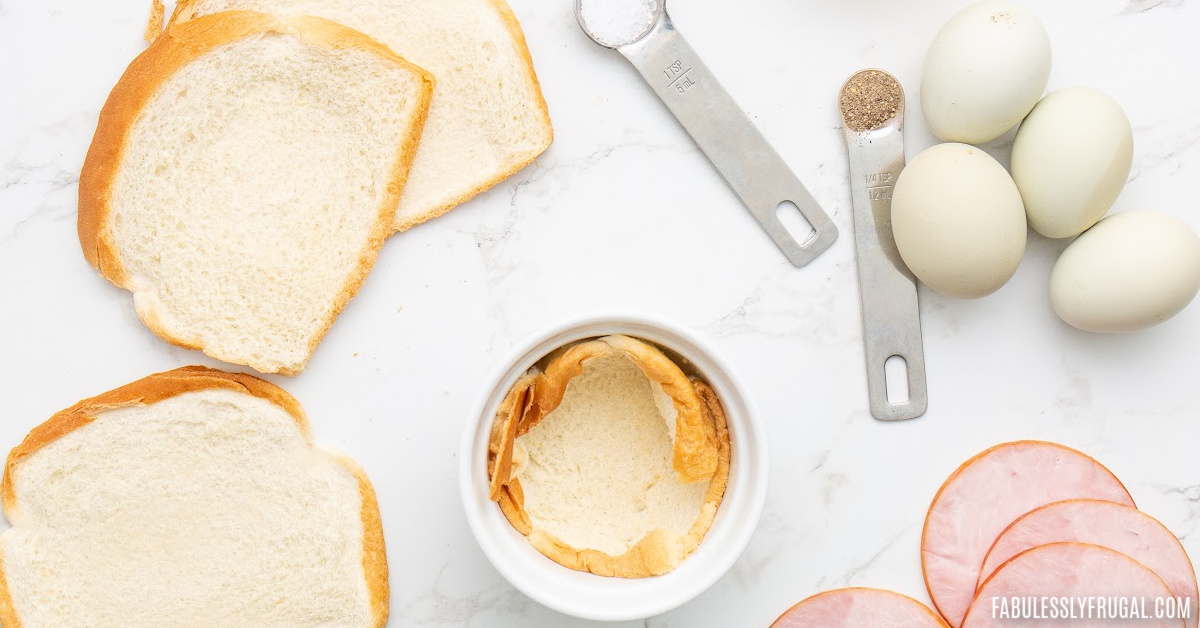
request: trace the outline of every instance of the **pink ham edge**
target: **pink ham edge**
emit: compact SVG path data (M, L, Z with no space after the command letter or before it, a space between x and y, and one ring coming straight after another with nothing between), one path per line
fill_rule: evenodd
M921 559L926 585L934 605L950 626L959 627L973 599L984 558L998 536L1018 517L1045 504L1071 499L1087 498L1133 505L1133 500L1118 479L1097 461L1073 449L1058 444L1036 441L1019 441L996 446L968 460L943 485L930 506L922 536Z
M1146 566L1164 581L1173 596L1191 599L1193 613L1184 623L1190 628L1200 626L1200 598L1195 571L1186 551L1175 535L1156 519L1131 507L1111 502L1091 500L1070 500L1054 503L1032 511L1014 522L998 538L985 559L979 580L979 586L1001 565L1020 553L1038 546L1061 542L1080 542L1104 547L1124 554Z
M946 624L927 606L909 597L889 591L869 588L848 588L829 591L812 596L795 605L772 624L770 628L947 628Z
M1070 619L1015 620L997 616L997 600L1021 597L1043 598L1116 597L1146 599L1148 614L1154 616L1153 600L1169 597L1171 593L1164 582L1148 568L1125 555L1109 549L1082 543L1055 543L1034 548L1018 555L1003 565L984 584L967 612L962 628L1110 628L1121 625L1134 626L1138 628L1183 628L1183 619L1139 619L1120 624L1111 619L1080 618Z

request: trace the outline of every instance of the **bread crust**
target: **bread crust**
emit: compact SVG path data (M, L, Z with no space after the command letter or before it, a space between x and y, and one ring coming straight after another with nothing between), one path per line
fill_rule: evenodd
M517 382L502 401L498 415L505 418L494 423L489 446L489 464L488 471L491 476L491 482L489 490L490 499L499 500L506 483L513 475L512 470L514 443L518 433L518 428L530 408L529 399L536 376L527 374Z
M727 487L732 447L725 413L714 391L699 378L688 379L671 360L649 344L624 336L612 336L575 345L557 354L542 373L534 372L520 379L502 402L491 436L489 462L492 496L509 522L541 553L565 567L604 576L639 579L668 573L697 548L712 525ZM699 515L685 536L678 538L664 530L651 531L619 557L596 550L575 548L549 533L535 527L525 510L521 483L510 470L515 437L523 435L561 404L570 380L582 373L584 362L610 354L618 350L631 358L652 381L660 384L676 406L677 418L673 465L681 482L709 481Z
M365 472L354 460L339 453L336 457L340 464L354 474L357 479L362 500L360 515L363 526L363 570L366 581L374 628L385 628L389 616L390 586L381 516L376 493Z
M84 161L79 183L78 234L85 259L111 282L134 293L137 314L154 333L170 343L189 349L198 349L219 360L250 366L261 372L294 375L302 369L338 315L362 285L394 223L397 205L416 151L422 129L428 114L435 80L429 73L401 58L385 46L359 32L324 19L307 16L284 18L259 13L238 11L213 14L170 25L153 43L133 60L112 91L100 114L96 131ZM168 330L147 300L137 298L138 291L120 258L109 225L113 184L122 162L128 137L143 108L151 101L158 88L186 64L219 46L257 34L273 32L291 34L310 44L333 49L357 49L370 52L412 71L422 82L417 104L418 118L398 148L398 156L387 186L387 195L377 213L375 224L353 271L349 273L321 329L311 339L305 361L297 365L272 366L240 356L223 354L205 346L200 339L183 337L176 331Z
M522 62L527 87L533 98L533 104L537 110L544 139L529 151L517 156L510 165L465 193L456 196L442 204L428 208L416 215L403 219L396 217L391 233L402 232L444 214L512 176L531 163L553 143L554 135L548 107L540 85L524 33L516 16L505 0L487 0L508 30L511 42ZM169 20L168 25L195 19L196 12L195 5L199 0L179 0Z
M152 0L151 7L146 26L143 33L143 40L150 44L164 30L163 22L165 14L165 6L163 0Z
M22 623L16 614L11 597L8 585L3 562L3 546L0 544L0 625L9 628L22 628Z
M22 442L10 452L5 464L3 478L0 482L0 501L9 520L16 527L22 517L13 486L13 470L27 457L73 431L94 421L100 413L124 407L147 406L185 393L219 389L243 393L266 400L288 412L294 419L307 444L314 447L310 425L298 401L281 388L251 375L227 372L200 366L188 366L149 376L92 398L83 400L59 412L32 430ZM375 492L368 478L357 463L343 454L327 454L357 478L362 501L360 515L363 528L363 570L369 595L374 628L384 628L389 612L390 590L381 518ZM7 628L20 628L21 624L13 606L3 563L2 546L0 546L0 624Z

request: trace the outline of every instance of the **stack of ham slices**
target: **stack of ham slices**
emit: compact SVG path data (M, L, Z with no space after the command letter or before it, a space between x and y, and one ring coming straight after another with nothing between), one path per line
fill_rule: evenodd
M942 485L929 509L922 537L922 566L929 594L940 616L916 600L886 591L859 588L830 591L806 599L781 616L771 628L924 628L1075 627L1135 625L1141 628L1197 628L1200 602L1195 571L1180 541L1160 522L1136 509L1128 491L1108 469L1085 454L1052 442L1020 441L996 446L967 461ZM1134 614L1124 620L1104 617L1114 612Z
M922 538L922 564L929 595L950 627L975 628L1015 624L994 608L996 600L1036 600L1039 608L1022 610L1023 616L1055 610L1041 606L1040 599L1075 600L1082 605L1142 600L1149 606L1135 611L1152 615L1135 623L1144 627L1196 628L1197 624L1197 579L1190 560L1176 537L1157 520L1137 510L1127 490L1109 470L1083 453L1051 442L1023 441L995 446L964 463L943 485L929 509ZM1075 607L1076 619L1046 619L1056 625L1088 625L1101 612ZM1189 610L1190 618L1178 616Z

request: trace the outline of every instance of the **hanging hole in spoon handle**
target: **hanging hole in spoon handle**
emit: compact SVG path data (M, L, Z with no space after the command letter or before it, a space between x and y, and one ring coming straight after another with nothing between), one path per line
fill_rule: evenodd
M872 361L868 369L868 387L871 416L882 421L905 421L921 416L927 411L928 397L923 358L923 353L918 351L914 354L894 354L881 360L878 355L871 356Z
M907 362L902 356L894 355L886 360L884 364L886 397L889 404L900 404L907 403L910 399L910 395Z
M611 43L631 36L641 28L630 27L623 37L609 36L586 14L592 3L613 0L577 0L577 12L582 27L597 43L616 48L634 65L691 136L781 251L797 267L805 266L833 245L838 235L837 227L801 182L674 27L662 0L654 1L653 24L641 35L623 45ZM816 234L805 243L790 235L777 214L777 207L784 202L792 202ZM645 0L644 7L649 8L652 0ZM624 0L635 4L644 0Z
M767 202L765 208L752 205L753 201L742 196L742 200L775 244L796 267L803 267L829 248L837 238L838 232L837 228L799 181L794 181L796 188L791 196L784 197L777 203Z
M798 242L802 247L808 245L816 235L816 230L809 224L796 204L791 201L785 201L776 206L776 216L792 238Z

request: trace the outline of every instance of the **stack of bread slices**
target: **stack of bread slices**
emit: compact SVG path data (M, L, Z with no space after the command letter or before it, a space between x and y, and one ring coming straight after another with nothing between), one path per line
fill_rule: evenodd
M442 214L532 163L552 142L551 124L520 27L504 0L181 0L161 34L162 5L153 12L149 48L133 61L106 101L80 177L79 236L86 259L107 279L132 292L137 314L152 331L170 342L266 373L299 373L338 314L363 283L386 237Z

